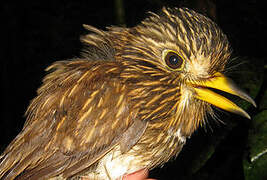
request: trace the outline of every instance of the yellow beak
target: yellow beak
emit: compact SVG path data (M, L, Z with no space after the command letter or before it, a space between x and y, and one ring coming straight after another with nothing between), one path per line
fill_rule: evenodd
M227 111L241 115L249 119L250 119L250 116L241 108L231 101L224 97L210 90L209 88L217 89L237 96L249 102L255 106L256 108L256 104L252 98L247 94L235 85L235 83L230 79L226 77L222 74L218 72L216 73L215 73L213 77L205 81L195 82L190 81L189 83L193 86L196 92L195 98L205 101L215 106Z

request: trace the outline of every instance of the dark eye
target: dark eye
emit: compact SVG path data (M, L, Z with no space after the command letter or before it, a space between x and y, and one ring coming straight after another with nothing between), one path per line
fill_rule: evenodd
M167 52L164 58L166 65L170 68L174 70L178 70L182 68L184 61L181 56L180 56L174 52L172 51L168 51L170 52Z

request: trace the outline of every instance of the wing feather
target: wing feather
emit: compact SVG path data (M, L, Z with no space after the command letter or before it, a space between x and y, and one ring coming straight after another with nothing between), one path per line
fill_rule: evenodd
M129 139L122 136L126 132L134 138L134 131L127 131L136 119L137 112L133 107L127 98L127 88L125 84L121 83L118 77L121 71L121 67L118 63L113 61L107 62L98 61L94 62L86 60L78 60L74 61L62 61L54 64L47 70L55 70L44 78L43 84L38 91L38 96L31 103L27 111L28 117L22 131L6 149L0 161L0 176L4 179L30 179L45 179L60 175L66 178L74 175L87 168L108 152L123 139L126 144ZM129 143L123 149L127 149L135 143ZM134 140L136 143L140 136L140 132ZM144 124L142 131L147 127Z

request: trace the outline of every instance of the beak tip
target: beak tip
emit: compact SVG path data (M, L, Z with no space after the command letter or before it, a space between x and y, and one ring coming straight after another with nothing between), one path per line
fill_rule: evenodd
M257 105L254 100L253 101L252 105L256 108L257 108Z
M250 120L251 120L251 118L249 114L247 112L240 108L238 111L234 111L234 113L238 114Z
M257 106L256 102L253 100L255 99L253 99L249 96L246 94L245 95L244 93L243 98L250 103L256 108Z

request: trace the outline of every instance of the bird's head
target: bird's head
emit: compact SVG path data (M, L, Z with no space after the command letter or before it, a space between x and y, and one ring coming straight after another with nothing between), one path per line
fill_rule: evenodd
M184 8L163 8L160 14L150 13L150 16L144 20L138 25L132 28L123 28L111 27L108 32L101 31L90 27L86 28L96 33L93 35L88 35L82 40L88 44L97 47L94 51L101 51L103 55L92 58L102 58L110 59L115 55L115 60L121 62L124 70L119 76L132 88L128 95L132 97L133 105L139 109L139 115L141 119L158 122L158 127L161 124L166 127L166 119L170 122L167 127L183 127L184 134L190 135L197 127L205 122L206 114L213 114L212 105L222 109L228 111L250 118L248 114L234 103L221 95L215 93L212 89L223 91L240 97L255 105L253 99L235 85L230 79L223 75L225 66L231 55L231 49L227 37L221 30L218 25L208 18L194 11Z
M190 121L190 125L184 130L189 134L193 130L203 123L207 112L212 113L211 105L250 118L250 116L233 102L211 90L215 89L229 93L240 97L255 105L255 102L245 93L236 86L230 79L223 75L223 71L231 53L231 49L226 36L214 22L208 18L191 10L184 8L179 8L171 9L163 8L162 12L158 15L153 13L136 27L128 29L127 34L127 43L123 44L122 50L119 55L127 66L124 76L130 81L135 83L135 91L140 94L134 94L135 98L141 97L140 101L144 101L144 106L150 109L150 113L145 107L143 117L150 119L162 119L163 116L170 119L169 114L177 114L173 123L178 122L184 126ZM137 90L148 86L149 93L146 98Z

